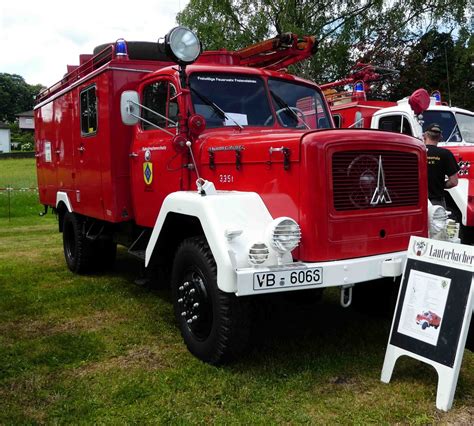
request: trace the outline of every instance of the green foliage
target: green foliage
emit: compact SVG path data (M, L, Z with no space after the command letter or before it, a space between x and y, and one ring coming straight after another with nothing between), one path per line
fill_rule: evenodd
M404 58L399 77L391 82L388 92L393 99L399 99L408 95L420 87L424 88L430 92L437 90L441 92L443 101L451 101L452 105L474 110L474 90L471 61L474 56L474 36L469 34L466 30L462 29L455 41L451 34L432 30L423 35Z
M33 109L34 96L38 94L43 87L42 85L28 85L21 76L14 74L0 73L0 121L14 122L16 114Z
M15 123L10 124L11 142L19 144L18 149L22 151L32 151L34 148L34 135L33 131L24 130L20 130L18 122L13 122Z
M472 40L468 42L468 31L464 29L468 24L470 0L433 0L429 2L422 0L397 0L390 2L379 0L360 1L302 0L191 0L177 18L178 22L197 31L205 49L216 49L224 47L230 50L237 49L283 32L294 32L298 34L315 35L319 42L319 52L311 59L292 68L298 75L320 83L332 81L345 77L356 62L369 62L375 65L402 71L404 75L418 75L409 67L416 64L417 51L423 39L441 27L450 33L456 30L459 35L451 52L453 83L451 89L453 100L458 98L461 105L468 106L472 100L472 92L466 92L466 75L472 75L470 64L472 57ZM394 81L380 86L379 97L397 99L403 86ZM433 77L433 86L440 86L446 79L440 68ZM457 87L458 76L464 75L463 85Z

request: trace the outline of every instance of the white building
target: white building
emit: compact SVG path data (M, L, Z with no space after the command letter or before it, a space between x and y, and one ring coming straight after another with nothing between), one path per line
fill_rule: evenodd
M18 118L19 122L19 129L22 130L34 130L34 112L32 111L27 111L17 114L16 117Z
M7 123L0 122L0 153L3 152L9 152L11 151L10 146L10 129Z

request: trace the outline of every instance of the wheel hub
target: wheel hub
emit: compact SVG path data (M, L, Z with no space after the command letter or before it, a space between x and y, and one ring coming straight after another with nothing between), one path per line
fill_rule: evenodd
M212 313L210 309L209 301L206 289L203 280L197 273L194 273L178 287L178 299L179 313L186 324L190 332L199 338L204 338L209 335L212 323Z

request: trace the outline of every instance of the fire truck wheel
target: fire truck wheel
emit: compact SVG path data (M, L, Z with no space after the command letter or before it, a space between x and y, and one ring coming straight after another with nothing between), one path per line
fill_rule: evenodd
M461 224L460 226L460 230L459 235L462 244L470 245L474 245L474 228L471 226L465 226Z
M91 242L87 240L83 228L83 220L77 215L66 211L63 221L63 244L65 259L68 267L72 272L80 274L88 272L92 267L94 259L94 251Z
M183 338L190 352L203 361L213 364L220 364L239 356L245 348L248 341L250 322L247 313L247 303L237 298L234 294L222 292L217 286L217 269L213 256L205 238L201 237L195 237L186 240L180 245L176 253L172 273L172 292L175 315Z

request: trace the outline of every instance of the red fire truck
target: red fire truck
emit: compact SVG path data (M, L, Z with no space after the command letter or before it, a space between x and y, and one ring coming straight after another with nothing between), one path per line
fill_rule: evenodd
M439 145L452 151L460 167L458 174L459 182L457 187L447 190L446 196L448 209L460 226L460 234L461 242L468 244L474 244L474 185L473 174L470 170L474 160L474 112L459 108L448 106L442 103L440 93L435 91L430 99L428 93L423 94L421 90L417 91L411 96L396 102L367 100L367 95L370 91L371 82L381 79L381 75L374 66L363 64L356 64L353 74L342 80L320 86L328 95L327 99L329 104L337 127L346 128L370 128L401 133L413 136L422 140L422 133L429 124L436 123L440 125L443 130L443 139ZM352 89L345 91L337 91L333 89L347 85ZM443 216L442 212L438 212L439 217Z
M317 48L314 38L285 34L238 51L201 51L197 37L186 28L176 27L159 43L117 41L97 48L92 55L81 55L79 66L70 66L63 79L40 94L35 108L36 150L40 202L57 213L66 262L71 272L85 273L99 263L108 265L114 261L117 243L127 247L129 252L142 260L147 271L169 268L175 315L186 345L195 356L209 363L220 363L238 355L244 349L250 330L249 306L258 306L259 294L341 287L341 304L350 305L352 287L357 283L400 276L410 235L427 236L426 156L424 146L405 135L369 130L360 131L335 129L328 105L318 85L286 73L286 66L311 56ZM374 181L366 166L376 164L377 175Z

